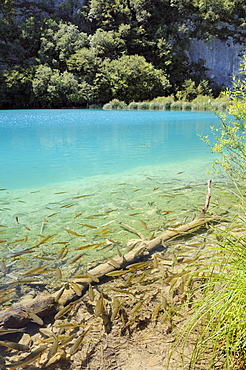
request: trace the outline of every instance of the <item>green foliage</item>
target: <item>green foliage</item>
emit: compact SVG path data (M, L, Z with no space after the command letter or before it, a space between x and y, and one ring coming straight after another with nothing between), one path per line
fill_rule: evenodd
M182 110L183 106L183 105L182 101L178 101L171 103L170 108L172 110Z
M91 49L95 55L96 56L98 56L102 58L106 58L115 59L121 55L122 55L125 50L126 52L126 46L124 41L117 32L113 31L103 31L105 30L99 28L90 38L90 45Z
M234 80L233 89L227 92L228 97L230 97L231 101L228 111L234 118L231 119L230 116L220 114L221 124L220 128L211 127L212 133L215 139L215 144L211 146L211 150L219 155L219 159L216 160L214 167L218 165L234 180L242 181L246 176L245 172L246 150L245 136L246 122L246 56L244 56L244 60L242 64L241 73L241 79L237 80ZM207 137L203 139L210 145L210 142Z
M196 266L196 270L190 276L189 288L187 291L187 297L192 297L188 304L188 320L182 326L179 337L172 350L176 350L176 346L181 346L183 352L185 347L190 345L189 338L194 337L194 344L190 359L189 369L193 370L199 368L214 369L220 364L219 368L227 370L241 370L245 369L246 359L246 320L245 316L246 306L246 262L245 213L245 201L241 203L240 198L235 197L233 201L238 205L239 213L235 214L231 214L230 223L226 230L217 228L214 231L221 242L217 243L217 246L208 248L200 253L200 258L203 262L203 266L199 261ZM227 189L227 194L231 198L233 193ZM195 280L200 281L200 284L195 284ZM240 233L236 232L240 229ZM190 270L190 266L186 267Z
M244 40L243 32L245 21L245 6L242 0L231 1L227 0L150 0L146 1L134 0L91 0L78 10L78 0L64 0L54 9L52 1L24 2L20 0L6 0L0 4L0 52L1 80L5 81L3 74L12 68L21 70L29 80L34 76L31 68L45 65L62 74L66 72L73 74L78 84L78 91L72 94L78 105L81 99L87 104L102 104L115 98L128 102L150 100L156 96L177 92L177 100L190 101L200 94L212 95L206 79L207 71L202 60L197 63L189 63L187 56L187 49L190 38L204 38L214 36L223 39L233 37L237 41ZM12 105L22 107L23 103L20 93L22 89L22 78L16 78L16 94ZM1 89L3 107L11 105L8 95L11 89L5 84ZM132 67L137 56L143 58L148 67L143 62L136 63L136 70L140 71L140 82L136 81ZM36 102L31 91L25 98L26 105L36 107ZM137 86L135 95L131 84L126 76L132 76ZM131 58L126 62L126 70L124 72L123 57ZM82 91L87 91L87 97L81 92L80 85L84 85ZM220 104L215 104L214 109L221 109ZM237 29L236 36L232 30L234 25ZM130 89L128 97L126 91L127 85ZM116 64L109 64L114 59ZM220 21L226 21L230 26ZM115 76L119 70L119 77ZM139 89L143 89L142 95Z
M0 96L2 97L0 101L0 108L28 108L33 96L32 91L32 81L34 74L34 68L30 67L26 69L15 66L4 71L1 78L0 83Z
M49 66L40 65L37 69L32 83L33 91L35 99L35 103L41 108L57 108L63 106L71 106L74 101L78 104L78 98L76 98L76 93L79 89L78 82L75 80L73 75L68 72L60 73L60 71L56 69L52 70Z
M178 100L191 101L198 97L196 96L202 95L206 95L211 96L212 92L212 91L209 87L209 82L204 80L202 80L197 86L194 80L189 79L184 82L182 86L182 90L178 91L176 95L176 96Z
M127 104L125 102L121 101L118 100L118 99L114 99L112 100L108 103L103 106L103 109L108 110L123 110L127 109Z
M65 23L61 21L58 24L55 20L48 19L45 23L44 30L40 38L40 48L38 52L41 64L46 64L53 68L58 68L64 70L66 66L66 62L68 58L78 50L84 47L89 45L88 36L84 33L79 31L78 27L70 23Z
M132 102L128 105L128 109L131 110L137 110L138 108L139 103L137 102Z
M113 98L116 98L124 101L128 103L134 100L142 101L145 100L153 99L156 95L161 94L166 92L170 86L168 80L162 71L154 68L152 64L146 62L145 58L137 55L128 56L124 55L117 60L107 61L104 64L104 75L108 78L109 88Z

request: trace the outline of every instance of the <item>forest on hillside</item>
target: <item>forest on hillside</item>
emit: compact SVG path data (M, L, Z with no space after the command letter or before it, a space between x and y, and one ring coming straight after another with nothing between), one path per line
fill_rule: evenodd
M200 94L217 93L222 89L208 78L203 59L196 63L189 62L186 51L191 38L206 39L213 37L223 40L233 37L235 42L244 42L246 6L244 0L91 0L65 0L58 2L51 0L3 0L0 5L0 109L25 108L44 108L85 107L104 104L113 99L118 99L126 102L150 100L160 96L174 95L192 83Z

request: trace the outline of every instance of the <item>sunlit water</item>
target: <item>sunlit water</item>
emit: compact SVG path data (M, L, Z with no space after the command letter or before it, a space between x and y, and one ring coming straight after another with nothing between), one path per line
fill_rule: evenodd
M216 116L210 113L188 112L155 112L80 110L24 110L20 111L0 111L0 144L1 162L0 166L1 186L10 189L30 188L44 186L104 174L117 174L147 166L163 166L194 159L206 159L211 156L210 151L197 135L201 133L205 135L209 134L211 124L215 124L218 120Z
M6 282L10 282L19 277L35 265L46 264L51 270L45 274L45 279L55 286L59 285L59 281L73 275L76 270L83 271L116 254L116 245L125 252L127 240L138 237L121 228L119 220L141 231L147 238L156 233L162 232L170 224L185 221L192 218L203 206L207 192L206 183L210 175L206 174L214 158L209 149L197 135L210 135L210 125L218 125L218 118L213 113L195 112L151 112L87 110L21 110L17 111L0 111L0 247L2 258L6 259L7 273L1 273ZM95 248L85 250L85 255L75 264L69 264L70 259L82 252L75 248L94 243ZM68 253L61 258L58 254L66 244ZM59 280L54 271L59 267L64 276ZM53 237L35 247L40 241L49 236ZM30 253L22 253L27 249L35 246ZM213 181L220 181L213 177Z

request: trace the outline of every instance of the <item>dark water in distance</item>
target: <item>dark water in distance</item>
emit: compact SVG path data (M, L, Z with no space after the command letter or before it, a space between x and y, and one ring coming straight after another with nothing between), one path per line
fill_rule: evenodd
M210 135L210 125L216 125L219 121L216 115L210 112L184 112L126 111L81 110L4 110L0 112L0 188L15 189L39 187L101 175L117 174L147 166L164 166L183 161L212 158L209 148L199 138L197 134Z

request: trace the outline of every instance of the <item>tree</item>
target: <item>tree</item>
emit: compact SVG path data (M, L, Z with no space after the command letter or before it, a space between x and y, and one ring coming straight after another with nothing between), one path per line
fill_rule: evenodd
M245 164L246 162L246 143L245 139L246 127L246 55L244 55L243 61L240 69L241 75L241 79L234 79L233 87L231 91L227 90L227 95L232 100L228 110L228 114L233 116L233 118L227 115L220 115L221 123L219 128L212 127L212 133L215 139L215 144L211 145L207 137L203 138L210 146L213 152L217 153L219 157L214 164L215 167L219 166L224 171L234 180L245 180L246 176Z
M62 73L56 69L52 69L47 66L41 65L38 66L32 83L33 93L34 93L35 105L41 108L59 108L63 107L70 106L75 102L78 103L78 99L76 98L79 88L78 83L72 74L66 71Z
M2 108L29 108L31 104L32 96L32 81L34 74L35 70L33 66L26 68L22 68L18 66L14 66L7 69L3 72L0 81L0 97L1 95L0 106Z
M115 59L122 55L126 50L126 45L124 41L120 36L118 32L112 31L106 31L102 29L99 28L90 38L90 46L96 56L98 56L102 58L106 58Z
M89 45L88 37L87 34L79 31L78 27L70 23L65 23L61 21L58 23L53 20L49 19L45 23L45 28L41 36L40 41L40 45L39 56L41 64L47 64L53 68L58 68L64 71L66 68L66 60L73 54L78 50Z
M150 100L159 95L165 95L167 92L170 85L168 80L163 72L163 71L155 69L151 63L146 62L144 57L137 55L132 55L130 56L124 55L118 59L105 62L103 68L104 73L108 78L111 93L112 97L108 101L114 98L124 101L128 103L134 100L137 101Z

